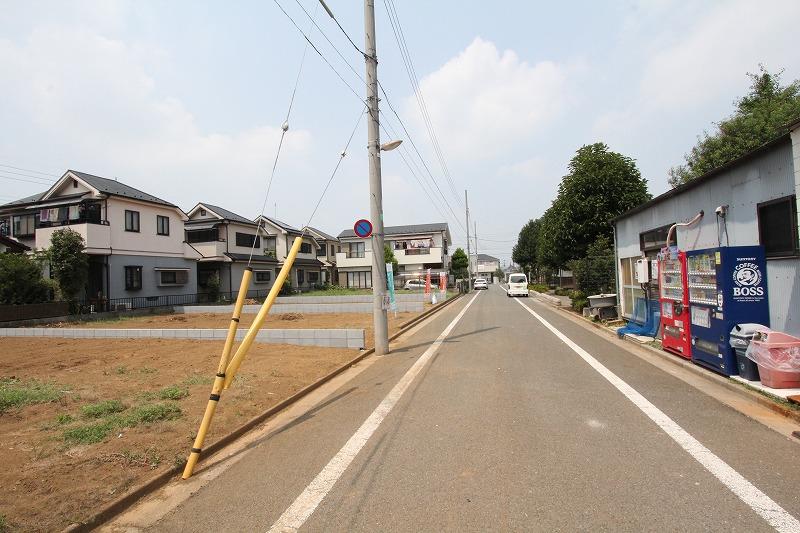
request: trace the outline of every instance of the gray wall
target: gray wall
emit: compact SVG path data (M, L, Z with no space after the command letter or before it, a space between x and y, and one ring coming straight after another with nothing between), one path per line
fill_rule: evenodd
M640 256L640 233L678 222L688 221L703 209L706 215L699 223L688 228L679 228L677 236L678 247L682 250L694 250L718 246L715 208L720 205L729 204L728 225L729 246L759 245L757 204L797 193L791 141L788 140L704 183L617 222L616 226L617 254L619 259ZM768 259L767 269L771 327L800 336L800 258ZM727 244L723 231L722 245Z
M110 255L108 259L109 269L109 298L117 298L188 294L193 294L197 292L197 262L189 259L164 257L121 255ZM158 274L155 268L181 268L188 269L188 280L185 285L173 286L158 286ZM142 266L142 289L133 291L125 291L125 266Z

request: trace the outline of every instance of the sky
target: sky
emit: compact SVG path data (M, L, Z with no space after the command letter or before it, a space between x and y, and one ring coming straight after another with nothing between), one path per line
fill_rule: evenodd
M363 56L314 0L273 0L225 2L122 0L0 1L0 203L43 191L69 168L115 179L189 209L199 202L213 203L252 219L262 211L298 227L306 224L319 198L323 200L310 224L335 235L369 215ZM384 219L387 226L448 221L455 246L466 246L463 191L468 189L471 218L477 226L478 250L508 261L520 227L549 208L572 155L583 145L600 141L635 160L653 195L667 191L668 168L680 163L702 132L732 113L734 100L745 93L760 62L772 71L784 69L784 83L800 78L795 34L800 5L796 0L701 2L672 0L597 2L515 2L394 0L393 4L439 150L435 150L400 51L384 0L376 0L378 75L389 99L381 95L382 140L403 139L400 149L382 154ZM328 6L358 47L364 49L364 14L362 2L327 0ZM296 80L297 87L268 199L265 195ZM326 194L321 195L352 133L352 141ZM302 29L322 56L307 46Z

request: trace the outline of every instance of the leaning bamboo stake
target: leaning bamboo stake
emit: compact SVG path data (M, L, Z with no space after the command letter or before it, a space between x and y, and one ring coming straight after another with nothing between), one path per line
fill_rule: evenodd
M191 476L201 453L203 444L219 401L225 377L225 373L235 339L236 333L252 275L252 268L247 267L244 272L234 308L226 339L209 399L203 418L185 467L182 478L187 479Z
M224 389L228 389L243 360L247 354L282 287L290 271L302 243L302 237L297 236L285 260L284 264L275 281L266 299L225 371Z

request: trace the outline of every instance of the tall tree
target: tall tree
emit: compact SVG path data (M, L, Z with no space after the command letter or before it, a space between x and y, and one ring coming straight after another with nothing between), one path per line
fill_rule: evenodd
M782 86L780 78L782 72L770 73L763 65L759 65L759 74L747 73L752 82L748 94L736 101L733 115L716 124L717 130L711 134L704 132L690 152L684 156L685 163L671 168L669 172L669 184L674 187L687 182L737 158L778 136L787 124L800 116L800 80L796 80L786 86Z
M526 223L520 231L517 242L512 249L512 260L523 268L526 272L534 268L537 263L538 235L541 224L541 219L535 219Z
M459 247L454 252L451 258L450 272L458 279L465 279L468 275L468 259L464 250Z
M554 267L564 266L567 261L584 257L590 244L602 236L612 237L611 219L652 198L647 189L647 182L642 177L632 158L610 151L605 143L596 143L579 148L567 167L569 171L560 184L557 197L542 219L539 240L544 264Z
M57 283L62 296L67 301L74 303L85 288L88 277L88 255L84 252L85 247L82 235L68 228L63 228L52 233L51 240L51 245L48 251L48 255L53 276Z

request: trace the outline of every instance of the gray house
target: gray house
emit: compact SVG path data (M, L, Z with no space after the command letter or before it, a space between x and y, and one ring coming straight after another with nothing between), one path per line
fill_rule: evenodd
M800 194L800 120L789 126L788 132L738 159L657 197L614 219L615 253L620 314L628 318L632 317L635 299L645 295L635 279L635 262L642 257L654 258L665 243L670 226L690 220L703 210L704 216L699 222L687 227L679 227L671 243L686 251L723 246L763 245L767 256L768 292L771 328L800 336L800 248L797 211ZM726 213L724 217L716 215L718 210Z

